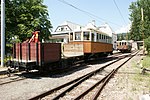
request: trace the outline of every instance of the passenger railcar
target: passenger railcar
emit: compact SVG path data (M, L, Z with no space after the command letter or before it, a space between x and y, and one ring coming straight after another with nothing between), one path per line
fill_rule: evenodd
M131 52L132 46L131 42L130 42L126 40L121 40L123 41L117 41L117 50L121 51L122 52Z
M112 38L110 37L106 34L96 30L92 29L85 29L87 30L77 31L71 32L69 35L69 42L70 43L66 44L68 47L65 46L64 51L64 55L76 53L73 55L76 56L83 55L87 57L96 56L100 56L104 55L107 56L108 54L112 54L113 48L112 42ZM72 48L76 48L75 46L79 45L77 46L79 46L80 44L80 48L78 47L79 48L75 50ZM70 45L70 47L68 46Z

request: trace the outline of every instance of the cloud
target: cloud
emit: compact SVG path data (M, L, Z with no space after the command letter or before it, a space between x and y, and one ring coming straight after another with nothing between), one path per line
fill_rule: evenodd
M124 26L119 29L114 32L116 33L125 33L129 32L131 25L131 24L126 25L128 26Z

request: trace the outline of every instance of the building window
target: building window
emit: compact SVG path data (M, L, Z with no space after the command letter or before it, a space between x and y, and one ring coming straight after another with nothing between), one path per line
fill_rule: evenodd
M62 27L61 30L62 31L65 29Z
M83 32L84 41L85 40L90 40L90 36L89 38L90 32Z

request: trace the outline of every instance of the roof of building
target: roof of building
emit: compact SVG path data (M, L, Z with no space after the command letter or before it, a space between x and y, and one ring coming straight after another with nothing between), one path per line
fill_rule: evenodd
M72 29L70 30L74 30L82 28L83 26L69 21L66 21L62 23L61 26L63 25L67 25Z
M112 36L112 32L113 34L114 32L110 26L106 23L104 24L100 26L99 25L99 30L103 32L109 34L107 35Z
M96 20L92 20L92 22L89 22L87 25L83 26L69 21L65 21L60 25L56 28L56 30L51 34L65 34L67 31L67 33L73 31L88 30L92 30L90 29L95 30L96 30L106 34L112 37L112 35L114 32L110 26L106 23L98 27L96 26L95 21Z

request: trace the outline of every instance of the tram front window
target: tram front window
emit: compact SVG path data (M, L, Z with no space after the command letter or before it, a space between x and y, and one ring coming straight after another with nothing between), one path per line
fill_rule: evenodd
M73 33L70 33L70 40L73 40Z
M91 33L87 32L83 32L84 40L90 40L89 35Z
M81 40L81 33L79 32L75 32L75 40Z

